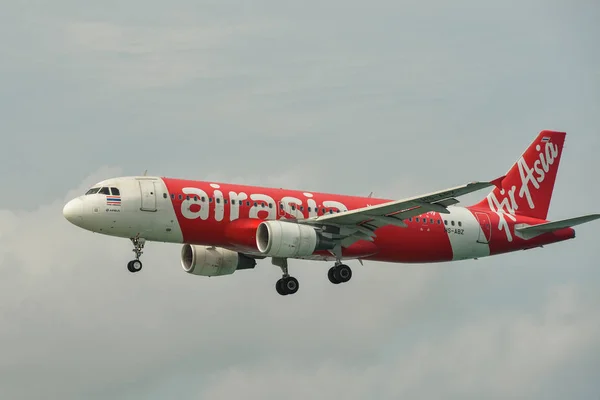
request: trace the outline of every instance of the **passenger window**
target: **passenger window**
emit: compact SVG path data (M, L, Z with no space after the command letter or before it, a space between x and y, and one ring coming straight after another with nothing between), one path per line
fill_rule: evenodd
M254 202L253 205L255 207L257 207L257 202Z
M188 194L186 197L186 200L190 200L190 196Z
M284 208L283 204L281 202L279 205L281 210L285 209Z
M213 198L211 197L209 197L209 203L212 203L213 202Z
M413 217L409 218L409 222L412 222L412 218Z
M462 223L460 220L458 223L459 228L460 227L462 227Z
M235 203L235 199L232 199L231 202L232 206L233 205L237 204Z
M451 225L454 226L455 226L455 221L451 221Z
M205 202L205 200L206 200L204 196L201 197L201 202Z
M250 206L250 202L248 201L246 201L246 206Z
M175 195L173 194L171 194L171 199L175 200L173 199L175 199Z
M224 199L224 204L227 204L228 200L226 199Z
M183 197L182 194L179 194L178 196L179 200L182 200Z
M434 224L435 223L433 219L430 219L430 224Z
M331 215L333 213L333 209L330 209L329 212Z
M437 222L438 226L439 225L441 224L441 220L438 219Z
M270 209L274 206L273 205L272 203L268 203L270 204L268 205Z
M291 208L294 212L295 209L295 205L292 205Z
M220 204L220 198L216 198L216 202Z
M110 195L109 188L107 187L102 187L99 192L101 194Z
M167 199L168 197L167 193L163 193L163 198Z
M311 207L309 207L307 208L308 212L311 212Z
M425 218L423 218L422 222L423 220L423 224L427 224L427 219Z
M264 208L265 208L265 203L261 203L261 207Z
M415 221L418 223L420 220L418 217L414 219L416 220Z
M444 224L447 225L448 225L448 221L446 220L444 220Z

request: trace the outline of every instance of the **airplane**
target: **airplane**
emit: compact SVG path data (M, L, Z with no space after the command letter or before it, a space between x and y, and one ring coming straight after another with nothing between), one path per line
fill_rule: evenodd
M490 181L478 181L426 194L398 200L354 196L152 176L134 176L118 177L98 182L82 195L69 201L64 207L63 215L72 224L91 232L131 239L135 256L126 266L134 274L142 269L141 257L146 241L182 244L180 263L186 273L208 277L229 275L239 270L253 269L259 260L271 257L271 263L282 269L282 278L275 283L276 291L283 296L297 293L299 281L288 273L288 258L334 262L327 275L332 284L348 283L353 274L346 260L363 260L394 263L437 263L480 258L539 247L575 238L574 226L598 219L600 214L593 214L557 221L546 220L567 132L543 130L504 176ZM456 198L485 188L492 189L485 198L472 206L462 207Z

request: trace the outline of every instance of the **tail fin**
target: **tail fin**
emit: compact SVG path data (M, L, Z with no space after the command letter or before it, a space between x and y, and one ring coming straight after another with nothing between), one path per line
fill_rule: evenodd
M503 212L546 220L562 153L566 132L543 130L536 138L508 172L504 178L496 183L496 188L485 198L473 208L488 208L496 212Z

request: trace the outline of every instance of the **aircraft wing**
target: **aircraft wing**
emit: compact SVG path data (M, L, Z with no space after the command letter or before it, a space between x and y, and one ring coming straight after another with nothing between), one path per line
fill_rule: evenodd
M449 213L446 207L459 203L456 197L468 194L496 184L497 180L490 182L472 182L464 185L410 198L356 209L345 212L298 220L298 223L326 226L335 226L340 228L339 237L356 235L368 237L370 241L375 236L374 231L382 226L391 225L403 227L407 226L402 220L429 212ZM346 240L344 245L349 245ZM356 237L354 241L360 239Z

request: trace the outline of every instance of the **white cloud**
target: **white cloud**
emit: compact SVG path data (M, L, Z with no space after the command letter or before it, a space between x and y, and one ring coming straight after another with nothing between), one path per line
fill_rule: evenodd
M373 362L360 365L330 361L324 354L317 363L298 368L291 349L289 358L277 357L267 362L246 367L230 367L212 374L207 385L204 381L198 398L215 400L236 397L243 393L246 399L275 399L284 396L289 399L368 398L386 399L399 398L534 398L544 392L549 378L566 364L600 345L600 318L595 311L598 304L578 295L579 288L571 285L553 287L540 310L533 314L518 311L484 316L465 325L435 335L435 339L418 339L404 350L398 351L392 347ZM367 343L370 339L366 334L363 338Z

